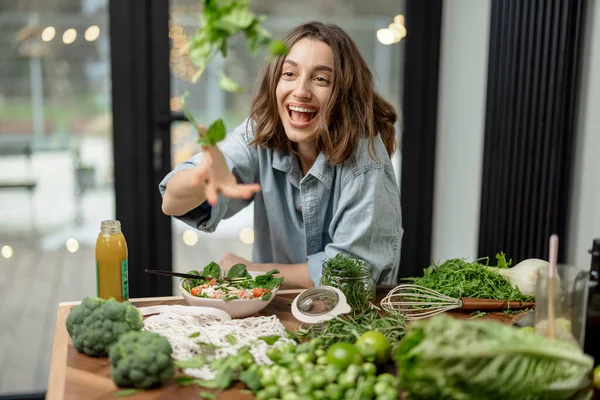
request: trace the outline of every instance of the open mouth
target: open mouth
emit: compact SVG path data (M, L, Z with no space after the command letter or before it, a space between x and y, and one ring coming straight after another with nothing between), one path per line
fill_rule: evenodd
M296 106L288 105L287 107L290 120L299 124L306 124L312 121L316 116L319 111L311 108L300 107Z

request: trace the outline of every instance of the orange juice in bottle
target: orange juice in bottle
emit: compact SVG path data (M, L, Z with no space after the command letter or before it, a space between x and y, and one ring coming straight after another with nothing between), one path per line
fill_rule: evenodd
M101 231L98 236L95 251L97 279L97 296L106 299L113 297L118 301L128 300L129 296L128 283L128 253L126 241L121 229L120 221L116 220L106 220L101 222Z

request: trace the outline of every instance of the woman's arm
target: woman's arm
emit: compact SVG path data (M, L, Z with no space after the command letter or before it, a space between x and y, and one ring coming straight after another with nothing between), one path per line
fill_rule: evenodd
M202 161L192 169L177 171L167 183L162 206L163 212L168 215L180 216L194 209L207 200L210 205L215 205L218 200L218 194L222 193L225 197L236 199L249 199L260 190L260 186L256 184L238 184L236 179L228 167L223 154L218 147L204 147Z
M190 169L186 169L178 171L171 177L167 183L162 203L162 210L164 214L172 216L181 216L193 209L199 206L206 200L205 189L206 166L203 160L200 164Z

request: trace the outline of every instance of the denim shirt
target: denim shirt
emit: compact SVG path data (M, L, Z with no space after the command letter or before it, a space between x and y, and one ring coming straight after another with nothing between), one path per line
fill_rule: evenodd
M253 202L255 241L253 245L253 262L291 264L308 263L310 278L316 286L320 281L323 262L342 251L349 252L373 265L373 278L375 282L393 284L397 281L403 231L402 224L399 189L391 162L380 136L375 138L376 161L370 156L367 139L361 139L353 155L341 165L331 166L323 153L319 155L308 173L303 177L297 156L288 152L250 146L252 126L245 121L219 145L228 166L239 183L259 183L262 189L249 200L228 199L220 194L217 203L213 208L206 202L177 219L204 232L213 232L221 220L229 218ZM179 165L165 177L159 185L160 194L164 195L167 182L176 171L197 166L202 158L200 153Z

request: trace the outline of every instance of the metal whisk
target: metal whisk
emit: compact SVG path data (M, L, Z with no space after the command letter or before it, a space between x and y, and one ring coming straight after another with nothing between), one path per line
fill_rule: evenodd
M471 298L463 297L459 299L453 298L431 289L422 286L411 284L404 284L396 287L389 292L381 302L381 306L387 311L393 311L401 313L408 320L414 320L428 318L441 313L455 309L470 310L488 310L523 309L532 307L536 304L533 302L510 301L502 300Z

